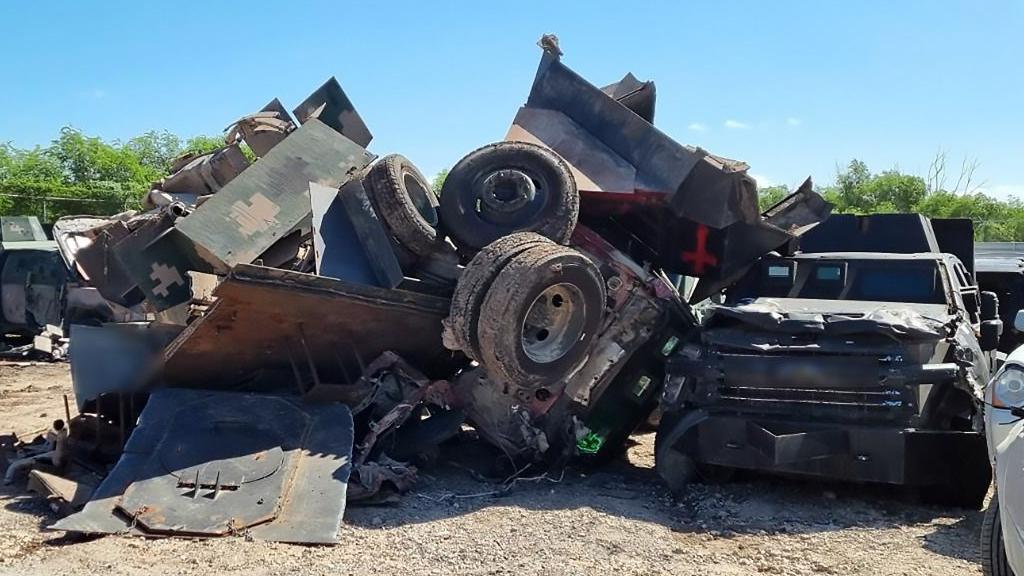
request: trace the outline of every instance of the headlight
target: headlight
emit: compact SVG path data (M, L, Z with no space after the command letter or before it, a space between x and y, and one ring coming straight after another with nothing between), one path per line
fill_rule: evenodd
M1024 407L1024 371L1016 367L1008 367L993 381L993 394L992 401L993 405L1010 408L1011 407Z

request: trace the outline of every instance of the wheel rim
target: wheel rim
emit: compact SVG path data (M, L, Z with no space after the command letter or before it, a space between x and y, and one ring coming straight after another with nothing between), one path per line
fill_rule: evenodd
M500 212L515 212L533 200L537 191L535 185L529 176L522 171L509 169L504 169L492 173L482 182L482 201L488 208Z
M502 226L516 226L528 222L538 213L544 202L545 195L543 182L535 177L528 171L516 168L504 168L488 173L482 177L474 187L475 203L475 211L483 221Z
M437 226L438 222L438 217L436 209L430 199L431 194L422 186L418 178L410 173L403 174L403 182L408 195L417 211L422 218L432 226Z
M553 362L564 356L571 348L585 336L584 329L586 314L583 294L578 287L567 283L560 283L549 287L539 294L530 307L524 320L521 332L521 342L523 350L530 359L538 363L548 363Z

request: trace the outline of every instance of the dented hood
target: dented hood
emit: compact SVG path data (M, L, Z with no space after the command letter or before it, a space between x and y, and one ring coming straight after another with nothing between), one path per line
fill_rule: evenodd
M750 302L735 306L713 305L707 323L708 329L737 322L765 330L787 333L825 333L835 335L842 335L862 333L880 333L902 340L932 340L945 337L951 334L950 324L954 319L944 304L915 304L783 298L758 298Z

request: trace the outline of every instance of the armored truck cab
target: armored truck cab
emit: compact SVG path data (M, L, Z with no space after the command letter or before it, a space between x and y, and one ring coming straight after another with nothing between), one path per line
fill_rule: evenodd
M712 305L699 340L688 344L670 361L657 449L657 469L674 489L696 478L719 479L738 469L919 486L931 499L979 508L991 479L979 420L981 388L988 380L1001 329L993 294L980 294L971 274L956 256L939 252L908 254L860 252L831 252L766 257L725 292L724 303Z

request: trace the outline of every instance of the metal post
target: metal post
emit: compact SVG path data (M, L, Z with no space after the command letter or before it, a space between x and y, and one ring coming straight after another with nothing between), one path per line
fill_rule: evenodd
M65 422L69 429L70 429L71 418L69 404L69 399L67 394L63 395L64 406L65 412L66 422Z

